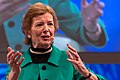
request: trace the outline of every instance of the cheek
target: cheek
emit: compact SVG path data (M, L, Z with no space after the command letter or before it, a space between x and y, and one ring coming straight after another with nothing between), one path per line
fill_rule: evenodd
M36 30L31 33L32 37L32 38L36 38L40 36L40 31Z
M51 32L51 37L54 37L54 32Z
M53 29L51 31L53 37L55 33L55 30Z

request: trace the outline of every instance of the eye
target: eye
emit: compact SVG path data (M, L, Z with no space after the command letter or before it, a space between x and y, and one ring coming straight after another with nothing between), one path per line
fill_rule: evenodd
M43 23L40 23L36 24L36 27L39 27L43 25Z
M51 26L54 24L51 22L49 23L47 24Z

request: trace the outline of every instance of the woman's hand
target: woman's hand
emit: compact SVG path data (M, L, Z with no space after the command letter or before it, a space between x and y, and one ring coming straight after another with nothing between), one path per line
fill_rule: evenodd
M68 57L68 59L67 60L72 63L74 67L78 70L78 72L84 76L88 75L89 73L89 72L84 65L80 57L77 52L73 47L68 44L67 45L68 49L66 53L67 53Z
M85 28L91 32L95 32L97 27L95 26L98 26L97 22L99 15L100 17L103 13L102 7L103 8L104 7L104 3L99 1L100 0L91 0L93 1L89 3L85 0L82 0L81 4L81 8L83 23Z
M7 54L7 62L11 68L11 72L9 73L9 75L8 75L8 79L12 80L13 79L13 80L16 80L19 74L21 72L21 68L20 68L21 63L23 62L24 58L21 58L22 55L22 53L20 53L18 50L17 52L14 52L14 50L11 47L9 47L7 49L8 50L8 54ZM20 58L21 58L21 59Z
M78 71L81 75L85 77L89 76L89 74L93 74L87 79L90 80L98 80L97 76L89 71L84 65L80 57L77 52L73 47L68 44L67 45L68 49L66 53L67 53L68 57L68 59L67 60L72 63L72 64Z

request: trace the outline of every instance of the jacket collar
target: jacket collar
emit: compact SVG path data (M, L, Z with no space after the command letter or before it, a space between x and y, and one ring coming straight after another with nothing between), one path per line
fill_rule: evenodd
M25 52L24 53L22 57L24 57L24 61L22 62L21 67L23 67L28 64L31 63L32 63L32 62L29 49Z
M50 63L54 65L59 66L60 65L60 61L62 57L62 51L57 48L56 47L52 45L53 50L52 51L48 60L48 63ZM23 67L28 64L31 63L32 63L32 62L29 49L23 54L23 57L26 59L22 62L21 67Z
M52 45L53 50L52 51L50 56L48 60L48 62L53 64L57 66L61 65L60 64L60 63L62 56L62 51L57 48L56 47Z

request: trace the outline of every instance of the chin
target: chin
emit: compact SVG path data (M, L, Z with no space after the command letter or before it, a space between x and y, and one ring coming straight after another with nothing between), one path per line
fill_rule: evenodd
M49 48L47 47L51 46L52 42L43 42L41 45L45 48Z

